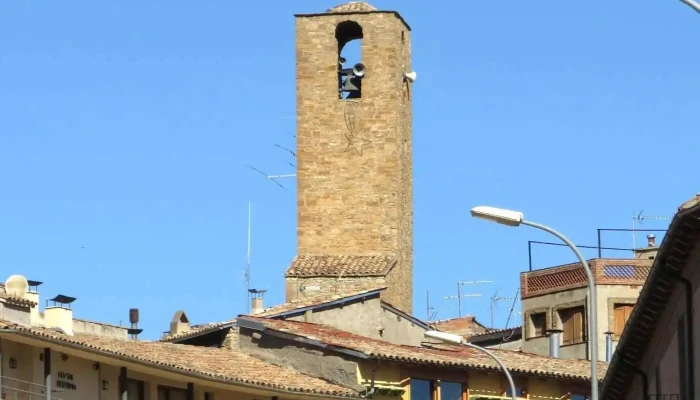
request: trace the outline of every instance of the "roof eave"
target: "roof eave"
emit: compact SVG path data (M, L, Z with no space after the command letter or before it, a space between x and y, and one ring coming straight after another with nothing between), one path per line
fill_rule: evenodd
M400 14L400 13L396 11L382 10L367 10L365 11L354 11L332 12L312 13L308 13L294 14L294 18L317 17L326 16L349 15L376 14L394 14L406 27L411 32L411 27Z
M626 351L634 337L647 337L656 329L656 325L645 329L640 322L638 315L653 307L650 299L652 288L657 296L662 289L657 283L665 277L672 276L667 269L667 258L675 249L675 245L687 224L687 219L700 211L700 198L696 197L680 206L678 212L674 217L664 238L647 279L641 291L629 321L624 329L612 358L602 386L601 398L605 398L609 395L621 395L629 384L634 373L628 366L637 365L645 355L648 342L644 344L644 348L640 349L636 346L637 350L632 352ZM659 312L663 313L668 306L668 297L675 286L675 282L665 295L663 309ZM682 272L687 266L688 260L684 259L680 268ZM691 229L696 229L695 235L697 235L697 227Z
M355 398L359 398L362 396L349 396L317 393L302 391L287 390L242 382L234 380L227 380L183 370L159 363L155 362L150 362L136 358L132 358L114 353L53 338L39 335L24 331L10 328L0 329L0 336L8 333L43 342L47 342L56 345L101 356L141 365L145 367L157 369L202 380L239 387L243 387L256 390L284 394L300 395L321 398L337 398L342 399Z

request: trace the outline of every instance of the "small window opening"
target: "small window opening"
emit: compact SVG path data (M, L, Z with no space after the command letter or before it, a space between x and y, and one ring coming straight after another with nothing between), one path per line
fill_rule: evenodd
M338 95L340 99L354 99L361 98L361 88L362 80L365 75L365 67L361 60L363 32L361 27L357 22L351 21L346 21L339 24L336 29L336 37L338 44Z

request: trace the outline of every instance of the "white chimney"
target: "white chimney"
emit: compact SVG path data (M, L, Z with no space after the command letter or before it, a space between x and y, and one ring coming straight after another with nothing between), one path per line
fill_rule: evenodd
M263 299L260 297L253 297L251 301L251 314L254 315L261 313L264 310L263 305Z
M647 234L648 243L648 247L654 247L656 246L655 239L655 235L651 234L649 234L648 236Z
M263 305L263 297L266 290L256 289L248 289L250 294L251 302L251 315L255 315L260 313L264 310Z
M28 290L25 296L26 299L36 303L36 305L30 309L30 322L31 326L35 326L39 325L43 322L40 313L39 304L40 298L38 288L42 283L38 281L28 280Z
M54 303L52 306L46 306L44 310L44 323L47 328L58 328L69 335L73 335L73 311L70 307L70 304L74 302L76 298L59 294L55 298L48 300Z

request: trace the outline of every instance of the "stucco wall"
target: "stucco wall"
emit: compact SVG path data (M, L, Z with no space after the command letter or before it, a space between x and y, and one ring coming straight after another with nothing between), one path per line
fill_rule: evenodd
M61 352L53 350L51 360L53 389L62 391L54 393L54 397L66 400L109 400L118 398L120 366L121 362L115 360L114 364L99 363L99 368L94 369L92 360L71 355L64 359ZM36 394L32 399L41 399L43 394L44 374L43 347L33 347L2 338L0 342L3 364L3 377L12 378L35 383L33 387ZM158 400L157 393L159 385L187 389L187 377L177 381L150 374L146 374L130 369L126 372L129 378L144 381L145 400ZM213 393L216 400L223 399L250 400L273 397L274 393L254 395L236 390L232 387L228 391L206 385L195 385L195 400L204 400L204 392ZM9 358L17 359L17 369L9 369ZM6 389L6 400L15 400L14 392ZM17 387L26 391L31 386L24 382ZM102 380L107 381L107 390L102 389ZM3 385L11 385L10 379L4 379ZM18 399L27 399L28 397L17 396ZM279 400L286 400L282 395Z
M5 320L25 326L30 326L31 320L30 308L28 307L11 304L0 302L0 318Z
M686 312L684 284L676 283L663 316L655 323L656 327L639 367L647 374L649 381L649 394L680 394L678 333L677 331L679 318ZM694 325L694 361L696 368L695 375L696 397L700 380L700 373L698 369L700 365L700 329L698 323L698 310L700 306L700 246L694 250L689 262L685 277L692 282L693 292L693 317L687 322ZM627 394L627 399L637 399L642 397L641 380L635 376Z
M74 333L82 333L110 337L125 339L127 338L127 327L121 327L114 325L78 319L73 318L73 329Z
M534 313L547 312L547 329L556 328L561 329L561 321L557 310L582 305L587 308L587 288L578 288L524 299L522 300L523 316L523 351L543 355L549 354L549 339L545 337L531 338L530 334L532 327L530 316ZM616 303L631 304L635 303L641 289L640 285L596 285L597 300L598 348L598 356L601 361L605 360L605 332L613 329L614 320L613 318L614 312L613 308ZM587 343L571 345L560 347L560 358L574 358L587 359ZM613 341L613 350L618 342Z
M382 307L380 298L375 298L336 307L324 309L289 318L289 320L300 321L325 325L356 334L372 338L385 340L392 343L418 346L424 339L423 334L425 330L411 321L396 314Z

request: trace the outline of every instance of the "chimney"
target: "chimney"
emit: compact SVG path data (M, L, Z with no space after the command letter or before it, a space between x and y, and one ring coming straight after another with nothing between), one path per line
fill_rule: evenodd
M72 303L76 300L76 298L59 294L52 299L47 300L44 312L44 324L49 328L59 328L68 335L73 335L73 310L70 308ZM49 306L47 302L52 301L53 305Z
M137 336L144 330L142 329L138 329L139 315L139 309L135 308L131 308L129 311L129 319L131 324L131 328L127 330L128 335L130 335L132 340L137 340Z
M613 344L613 336L614 332L608 331L604 333L606 336L606 363L610 363L612 356L612 352L613 352L612 348Z
M37 305L31 308L30 313L30 326L36 326L42 324L42 319L40 314L39 305L40 298L38 288L43 282L32 280L28 280L28 290L26 295L26 299L35 302Z
M171 320L170 327L170 335L173 335L190 331L190 326L189 321L184 311L181 310L176 312Z
M653 234L649 234L648 236L647 234L648 243L648 247L654 247L656 246L655 239L655 235Z
M560 335L563 331L559 329L551 329L546 331L549 333L549 356L555 358L559 358L560 342Z
M265 294L266 290L256 289L248 289L251 300L251 312L250 310L251 315L255 315L260 313L264 311L263 302L264 292Z

